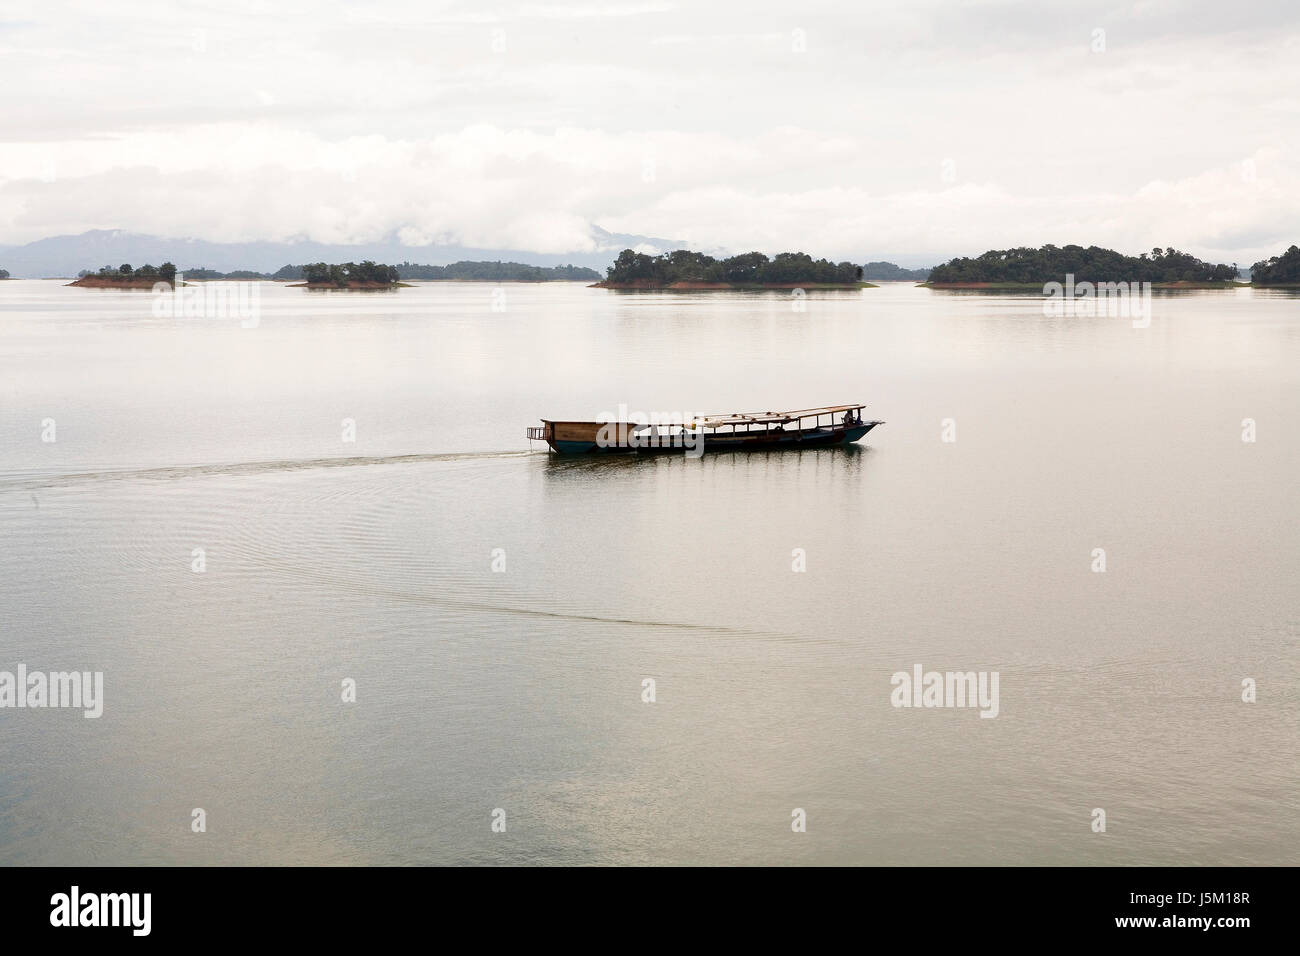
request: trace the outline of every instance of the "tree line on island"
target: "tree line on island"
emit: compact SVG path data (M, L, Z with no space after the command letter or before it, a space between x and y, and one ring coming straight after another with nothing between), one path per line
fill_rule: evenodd
M172 262L165 262L160 266L156 267L151 264L146 264L134 269L129 263L124 263L119 266L105 265L96 272L83 270L78 273L78 278L93 277L110 280L129 281L133 280L173 282L178 270Z
M400 282L397 267L366 260L361 263L350 262L339 264L329 264L322 262L308 264L302 267L302 276L308 285L331 285L342 288L352 285L391 285Z
M1071 273L1077 281L1112 281L1170 283L1225 283L1237 280L1240 273L1236 264L1211 264L1173 248L1161 249L1157 247L1136 257L1095 246L1068 245L1061 247L1048 244L1040 248L1022 247L1003 250L990 250L975 258L959 257L934 267L930 272L928 282L934 285L978 283L1037 285L1060 280Z
M593 269L570 265L548 267L499 261L460 261L443 266L418 264L405 261L392 266L369 262L332 264L289 264L272 273L241 270L226 272L200 267L184 271L187 278L197 280L259 280L325 282L337 282L338 274L327 271L335 267L350 276L354 273L378 275L380 269L396 270L397 280L522 281L597 281L601 275ZM306 273L311 268L313 279ZM385 279L364 281L389 281Z
M881 261L867 262L863 267L863 279L869 281L924 281L928 279L931 272L931 268L920 268L910 269L901 267L893 262Z
M402 279L481 281L598 281L601 275L595 270L569 264L550 267L535 266L514 262L490 261L459 261L445 266L421 265L404 262L397 267Z
M1131 257L1099 246L1049 246L991 250L976 257L959 257L929 269L907 269L890 262L874 261L861 266L811 257L803 253L782 253L770 258L758 251L721 259L683 249L652 256L625 248L598 285L613 288L669 288L675 285L752 287L855 286L866 280L927 281L934 286L975 284L1032 286L1065 279L1071 273L1077 281L1230 284L1240 276L1237 264L1212 264L1169 247ZM272 274L246 270L223 272L199 267L184 272L192 280L264 280L303 281L313 285L392 285L404 280L519 281L593 281L602 278L595 270L571 265L547 267L500 261L461 261L443 266L402 263L391 266L367 260L360 263L286 265ZM87 284L142 285L159 281L173 283L179 270L172 262L156 266L107 265L95 272L83 269L77 276ZM1300 248L1293 244L1283 254L1253 263L1250 278L1255 287L1300 287ZM0 268L0 281L11 275Z
M681 249L653 256L625 248L608 271L603 287L664 288L679 284L729 285L738 287L771 285L780 286L803 284L816 285L852 285L862 281L863 268L849 262L834 263L825 259L813 259L805 253L781 253L771 258L760 252L752 252L721 259L702 253Z
M1257 262L1252 266L1251 275L1252 284L1262 286L1289 286L1300 287L1300 248L1293 244L1281 255Z

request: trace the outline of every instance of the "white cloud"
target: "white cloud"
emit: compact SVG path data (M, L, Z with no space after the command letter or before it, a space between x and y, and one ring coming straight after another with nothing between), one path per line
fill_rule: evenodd
M948 256L1002 245L1084 241L1135 251L1160 243L1247 262L1295 240L1300 146L1295 100L1286 96L1300 78L1296 16L1286 5L1225 25L1217 7L1202 3L1148 3L1127 11L1102 2L1039 13L1019 2L885 6L722 4L701 8L663 4L251 4L235 6L124 4L25 5L0 24L0 104L10 120L0 132L0 244L107 227L227 241L305 237L327 242L367 241L398 233L404 240L560 252L592 249L591 223L615 231L686 239L702 249L786 249L855 260L884 252ZM1106 53L1093 54L1088 45L1095 27L1107 29ZM796 28L808 39L803 53L787 42ZM505 52L493 51L493 29L506 31Z

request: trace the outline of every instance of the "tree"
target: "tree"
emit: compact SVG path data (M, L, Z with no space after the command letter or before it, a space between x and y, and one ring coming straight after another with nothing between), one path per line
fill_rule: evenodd
M1197 282L1228 281L1236 276L1232 266L1225 264L1211 264L1172 248L1162 249L1158 247L1134 257L1096 246L1084 247L1076 245L1057 247L1049 245L1036 249L1027 247L989 251L976 258L956 258L931 270L929 281L939 284L973 282L1035 284L1064 280L1065 275L1073 275L1076 281L1153 282L1193 281Z
M861 279L862 268L848 262L834 263L825 259L813 259L805 253L781 253L771 260L757 251L718 260L705 254L684 250L677 250L654 257L625 248L607 271L607 281L617 284L642 284L652 286L667 286L679 282L723 282L737 285L760 284L853 284Z
M177 271L177 267L168 260L160 266L158 272L160 278L170 284L174 283Z
M722 262L722 277L727 282L737 284L759 283L762 271L769 261L767 256L760 252L752 252L730 257Z
M655 259L645 254L636 252L630 249L625 249L619 255L615 262L607 271L608 281L625 282L644 280L652 280L656 278Z
M1293 244L1281 255L1257 262L1251 267L1251 284L1261 286L1300 285L1300 248Z
M127 263L123 263L119 268L119 272L123 275L128 276L132 274L132 269L131 265Z

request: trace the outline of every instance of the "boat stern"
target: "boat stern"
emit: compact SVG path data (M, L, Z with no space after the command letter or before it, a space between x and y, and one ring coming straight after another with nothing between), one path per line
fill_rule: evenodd
M542 420L542 426L531 426L527 428L526 435L528 439L545 441L553 451L562 454L585 454L599 449L598 437L603 423L589 422L565 422Z

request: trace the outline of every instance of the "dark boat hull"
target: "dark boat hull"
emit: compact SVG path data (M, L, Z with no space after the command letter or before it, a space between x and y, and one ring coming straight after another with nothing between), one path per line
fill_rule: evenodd
M772 429L759 432L746 432L718 434L703 434L702 447L704 451L744 451L797 450L857 442L881 421L864 421L860 425L825 427L798 432L793 430L779 431ZM679 438L675 443L666 438L664 444L642 443L631 441L602 445L598 442L558 438L551 434L546 439L549 446L559 454L646 454L681 453L692 450L684 447Z

